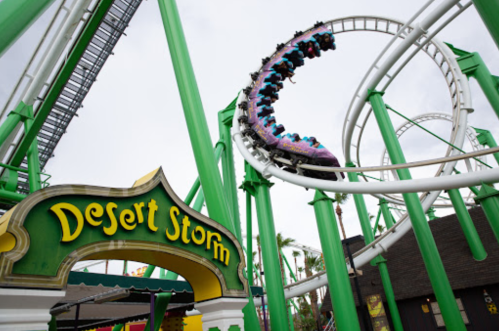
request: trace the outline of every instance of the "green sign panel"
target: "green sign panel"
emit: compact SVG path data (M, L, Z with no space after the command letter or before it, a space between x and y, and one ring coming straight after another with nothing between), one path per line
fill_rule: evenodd
M62 186L49 188L32 194L17 206L13 211L6 214L0 224L8 222L7 231L15 237L16 244L13 249L0 255L0 285L15 286L63 288L70 270L78 260L97 259L123 259L139 261L163 267L182 275L193 287L197 301L223 296L247 297L247 282L243 276L244 260L240 245L233 234L216 222L193 210L186 205L175 195L161 171L150 173L147 182L130 189L118 189L82 186Z

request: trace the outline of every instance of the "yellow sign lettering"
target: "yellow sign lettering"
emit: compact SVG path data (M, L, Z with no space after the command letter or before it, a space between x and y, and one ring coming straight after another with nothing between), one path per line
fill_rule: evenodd
M205 231L201 226L197 226L193 232L191 233L192 241L197 245L202 245L205 241L206 237L206 233ZM201 239L196 238L195 232L196 233L200 233L201 235Z
M188 219L188 216L185 216L182 222L182 241L186 244L187 244L191 241L190 240L187 235L187 232L189 228L191 223Z
M106 205L106 211L107 213L111 223L109 227L104 227L103 229L104 233L108 236L112 236L116 233L118 224L117 225L117 220L114 214L113 210L117 208L118 207L116 203L110 202Z
M218 259L222 262L224 262L228 267L230 257L230 253L228 249L224 247L224 245L223 244L216 241L213 241L214 247L214 259ZM225 263L224 261L225 259Z
M84 223L83 215L78 208L71 204L67 203L58 203L49 209L54 212L60 221L63 235L61 242L70 242L74 240L79 236L82 231ZM77 226L75 231L71 235L71 230L70 230L68 218L63 210L67 210L71 212L76 218L77 222Z
M104 209L103 208L100 204L96 203L90 203L87 207L85 211L85 218L87 222L91 225L95 227L101 225L102 221L96 221L92 218L95 217L102 217L104 213Z
M154 215L155 213L158 209L158 207L155 200L154 199L150 199L152 200L148 203L148 210L149 208L148 217L148 226L151 231L156 232L158 229L159 228L154 225Z
M207 231L207 245L206 249L209 250L211 247L211 241L212 237L217 237L219 243L222 239L220 235L221 234L210 232L212 231Z
M138 224L134 223L135 219L135 215L133 211L129 209L124 209L120 214L120 223L123 228L128 231L129 231L133 230L136 226Z
M170 209L170 217L172 221L172 223L174 227L174 233L172 236L169 232L167 227L166 231L166 235L168 239L172 241L176 241L179 238L180 234L180 229L178 221L175 215L179 215L179 210L176 206L172 206Z
M139 224L143 223L144 219L144 218L143 214L142 209L144 206L144 202L139 202L141 203L136 203L133 205L135 209L137 216L138 222Z

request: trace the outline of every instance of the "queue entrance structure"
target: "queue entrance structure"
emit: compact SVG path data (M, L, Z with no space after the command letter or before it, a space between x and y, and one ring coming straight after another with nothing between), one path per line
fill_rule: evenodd
M137 261L164 268L183 276L189 283L194 293L195 308L202 312L206 329L235 330L244 329L242 309L248 304L248 283L243 274L245 260L241 246L233 234L221 225L190 208L174 194L162 171L158 169L140 180L131 189L116 189L73 185L52 187L33 193L1 218L0 295L0 330L45 330L51 318L50 309L63 297L71 269L77 261L110 259Z

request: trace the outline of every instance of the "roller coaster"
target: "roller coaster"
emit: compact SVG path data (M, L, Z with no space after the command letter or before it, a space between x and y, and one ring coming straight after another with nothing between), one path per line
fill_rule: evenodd
M360 267L379 257L413 228L424 259L446 325L453 330L466 330L454 303L447 301L452 293L424 213L433 208L458 208L457 205L475 206L477 201L490 198L484 191L499 180L499 168L487 164L486 155L497 155L499 148L491 139L484 143L486 131L473 129L467 122L473 110L468 77L478 80L494 110L499 114L499 94L497 86L490 88L490 78L471 74L463 66L462 57L470 54L438 40L437 35L470 7L476 7L495 41L499 45L499 32L482 1L430 0L405 22L380 16L348 16L317 23L296 33L286 41L276 40L277 48L262 60L258 70L253 72L229 108L230 114L220 123L221 136L214 152L174 0L159 1L199 176L191 191L196 193L204 182L194 208L201 211L204 200L211 218L218 220L242 241L232 142L246 162L246 175L242 188L246 191L247 207L251 210L252 196L257 202L259 230L262 241L267 292L264 298L254 297L254 306L269 305L272 329L285 331L289 327L285 300L292 299L318 288L329 285L333 293L341 292L352 266ZM0 133L0 155L2 171L1 208L5 213L28 195L47 186L47 180L42 180L43 170L86 97L109 56L128 26L142 0L68 0L59 2L35 52L2 107ZM316 57L325 61L343 48L337 36L368 32L387 35L390 39L362 78L350 101L343 125L342 144L345 167L320 141L325 133L285 134L284 125L277 123L274 106L284 85L294 80L295 70ZM328 199L327 191L353 194L366 245L343 263L333 263L334 258L344 258L336 228L327 242L320 240L327 269L312 277L284 286L280 274L273 219L268 190L271 178L316 191L316 197L312 203L317 213L329 213L322 204ZM409 118L384 103L384 94L415 56L425 53L441 73L450 97L450 113L431 112ZM428 121L446 121L452 124L447 150L443 157L407 162L398 141L405 132ZM363 195L371 195L390 204L397 217L392 225L386 218L387 231L375 238L367 214ZM362 159L361 146L366 141L366 126L374 120L379 127L385 146L379 166L362 166L373 161ZM340 331L360 330L356 314L352 314L351 291L349 299L332 299L336 326ZM9 12L23 18L19 28L0 41L0 57L53 1L45 0L30 13ZM433 177L412 179L410 170L431 165L439 166ZM478 260L486 258L472 242L477 230L464 230L473 255ZM404 123L395 130L388 115L388 109L404 117ZM346 278L333 284L332 275L343 273ZM216 159L222 158L223 185ZM247 218L247 236L251 238L251 217ZM0 15L0 29L11 22ZM14 1L4 0L0 8L9 8ZM458 162L465 165L466 173L457 172ZM464 200L460 196L462 187L470 190ZM325 226L317 215L319 231ZM485 211L489 219L498 211ZM465 152L466 139L473 151ZM251 252L252 240L248 240L246 249ZM449 198L441 197L444 190L449 192ZM248 257L248 269L252 269L252 260ZM492 230L498 231L497 226L491 221ZM301 245L304 250L314 250Z

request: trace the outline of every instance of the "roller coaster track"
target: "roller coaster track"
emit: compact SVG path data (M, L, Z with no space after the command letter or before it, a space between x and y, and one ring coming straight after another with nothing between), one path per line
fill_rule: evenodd
M358 131L362 132L371 109L367 110L363 121L359 124L359 117L366 107L367 89L384 91L416 53L422 50L433 58L443 74L448 85L452 102L453 128L451 143L461 149L466 135L468 112L472 111L470 94L466 78L462 75L451 51L434 37L443 28L472 4L455 0L442 1L437 7L427 10L434 1L429 1L405 24L384 18L364 17L348 17L327 22L335 34L351 31L374 31L389 33L391 22L395 25L392 40L378 57L362 81L354 95L346 117L343 133L343 145L346 162L352 161L352 148L359 146L352 143L354 133L357 129L357 142L361 136ZM255 147L241 134L237 121L239 114L237 109L233 124L233 139L244 159L267 178L273 176L293 184L305 187L334 192L383 195L395 193L416 192L426 192L422 198L423 209L428 210L438 197L442 189L460 188L478 184L482 181L487 182L499 181L499 169L485 170L450 176L456 163L448 161L462 152L450 147L442 163L437 177L403 181L369 182L350 183L325 181L289 173L277 168L262 151ZM354 254L355 265L359 267L367 263L376 256L383 253L412 228L407 214L403 214L396 225L365 247ZM312 277L284 287L286 300L295 297L327 284L326 272L320 272ZM408 52L412 45L416 48L412 53ZM406 168L412 168L411 164L400 165ZM395 44L399 37L403 41ZM255 299L255 305L262 305ZM385 22L380 30L380 22ZM421 15L426 11L426 16ZM413 24L418 19L419 23ZM337 168L330 171L338 171Z
M39 123L39 130L36 135L38 142L40 169L44 168L71 121L78 111L106 61L131 20L142 0L113 0L87 1L83 0L79 3L87 2L89 6L82 11L80 16L75 18L75 22L68 22L76 27L79 23L82 27L70 38L74 41L66 55L62 54L58 64L52 67L51 71L56 73L52 82L42 82L47 88L36 93L35 115ZM27 160L25 156L25 147L31 143L30 138L19 130L10 142L3 146L8 146L8 150L0 151L0 157L9 163L17 165L21 168L27 169ZM19 172L18 192L26 194L30 193L27 174ZM33 77L27 74L26 69L13 94L19 92L20 81L28 79L29 83L33 84ZM103 7L107 11L99 20L95 17ZM74 59L70 58L77 52L72 52L82 47L85 49ZM12 106L12 96L3 111ZM95 27L90 25L94 20L98 21ZM23 95L29 94L29 87ZM37 56L39 48L32 57ZM62 14L60 9L56 14Z

